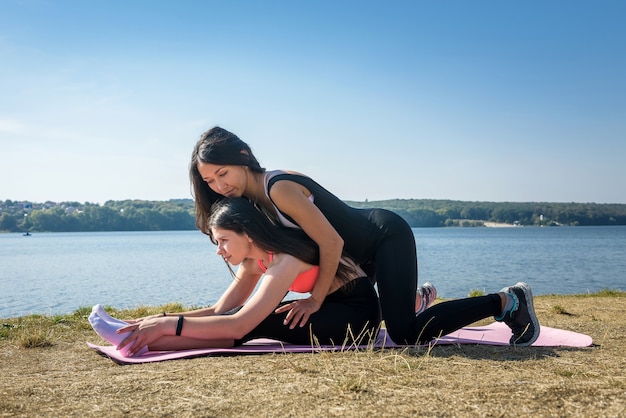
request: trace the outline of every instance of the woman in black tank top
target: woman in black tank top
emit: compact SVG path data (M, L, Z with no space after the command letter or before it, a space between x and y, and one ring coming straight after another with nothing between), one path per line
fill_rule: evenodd
M437 292L432 285L426 284L418 289L418 272L416 248L413 232L407 222L393 212L382 209L358 209L348 206L337 197L310 178L299 173L287 172L270 176L257 160L249 146L234 134L219 127L214 127L202 135L194 148L189 168L196 208L196 227L207 234L207 220L211 213L211 205L225 197L246 197L260 209L284 224L292 223L303 230L319 247L320 276L310 296L291 305L292 324L305 325L311 315L318 310L327 294L340 259L344 253L362 266L372 281L377 284L381 310L389 334L396 343L416 343L425 330L419 315L434 301ZM445 325L441 329L454 328L459 324ZM498 306L499 296L491 300Z

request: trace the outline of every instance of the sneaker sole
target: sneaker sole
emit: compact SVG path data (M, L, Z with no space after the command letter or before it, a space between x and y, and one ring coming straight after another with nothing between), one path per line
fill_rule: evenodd
M517 282L513 287L521 288L524 294L526 300L526 304L529 314L532 323L534 327L534 332L530 340L522 343L510 342L511 345L520 347L524 347L532 345L537 339L540 333L540 327L538 319L534 310L533 299L532 292L530 287L527 283L523 282Z
M420 307L420 310L415 310L416 314L419 314L423 312L427 309L432 306L437 297L437 291L435 287L432 283L428 282L426 282L420 287L423 288L428 287L432 289L431 294L434 295L434 296L431 302L424 307ZM417 294L418 295L416 296L421 298L421 296L418 290Z
M425 282L423 286L424 287L428 287L433 290L431 292L431 293L433 296L433 298L431 302L428 306L428 307L432 306L432 303L436 300L437 296L437 292L436 288L433 284L429 282Z

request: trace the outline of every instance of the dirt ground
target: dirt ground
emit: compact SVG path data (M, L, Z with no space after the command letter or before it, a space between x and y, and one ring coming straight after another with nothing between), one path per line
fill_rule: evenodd
M0 416L91 416L272 417L402 417L425 416L456 417L473 416L626 417L626 293L619 292L609 296L542 296L535 299L536 310L542 325L584 333L593 336L594 346L586 348L524 348L481 346L438 346L431 349L391 350L305 354L273 354L250 356L210 357L128 366L121 366L89 349L84 342L104 343L90 328L84 311L65 317L27 317L0 320Z

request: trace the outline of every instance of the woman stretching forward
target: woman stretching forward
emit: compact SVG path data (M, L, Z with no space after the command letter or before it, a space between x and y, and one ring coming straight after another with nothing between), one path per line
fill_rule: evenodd
M171 316L163 314L126 322L110 318L99 304L95 306L89 319L98 334L117 346L124 355L130 356L150 350L176 350L215 347L231 347L256 338L265 337L296 344L347 344L367 342L379 325L380 319L376 293L369 279L347 258L341 262L329 292L319 310L311 315L307 328L290 325L291 305L296 302L281 302L287 291L310 292L317 277L317 247L300 230L276 226L247 200L242 198L222 199L215 205L209 221L211 239L217 246L217 252L226 262L239 267L234 281L214 306ZM530 287L523 282L486 296L446 301L433 306L416 316L414 334L418 336L414 343L424 343L490 316L507 324L512 330L511 345L530 346L539 336L539 324L534 312ZM258 290L252 293L260 279Z
M234 280L214 306L174 315L157 315L126 322L113 319L99 305L95 306L89 319L97 333L119 348L124 355L130 356L146 351L146 345L152 351L235 346L255 338L270 338L293 344L341 344L366 343L378 328L381 320L377 294L373 286L362 270L347 258L342 259L327 295L319 310L311 316L308 327L289 326L291 302L281 302L289 290L304 293L311 291L317 279L319 254L317 245L300 230L275 225L245 198L223 199L216 205L208 222L211 240L217 245L217 252L228 264L239 265L236 275L229 265Z

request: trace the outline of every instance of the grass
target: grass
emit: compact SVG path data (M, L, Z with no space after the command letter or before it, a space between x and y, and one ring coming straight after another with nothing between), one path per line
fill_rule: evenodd
M476 297L483 296L487 293L483 290L475 289L471 289L468 295L468 297Z
M563 315L573 315L567 311L566 310L563 306L559 305L553 305L551 308L552 312L556 314Z
M103 343L86 322L91 308L83 307L68 315L50 316L33 315L17 318L0 319L0 416L221 416L311 416L368 416L386 417L409 416L502 416L510 414L513 400L519 407L517 415L540 416L626 416L626 359L622 353L626 330L626 292L607 290L596 294L567 296L551 295L536 297L535 307L542 325L585 333L593 337L595 346L581 349L540 347L524 348L458 345L423 348L325 352L314 354L273 354L254 356L209 357L121 367L88 348L84 342ZM115 316L129 318L166 311L173 312L187 309L178 303L160 307L139 307L129 310L106 309Z

